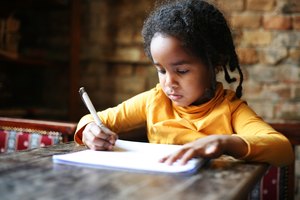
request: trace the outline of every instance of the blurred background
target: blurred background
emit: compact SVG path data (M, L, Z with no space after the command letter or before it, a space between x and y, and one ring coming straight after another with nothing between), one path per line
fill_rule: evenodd
M148 58L144 55L141 33L143 21L155 4L154 0L7 0L2 0L0 7L0 116L69 121L77 122L81 116L88 113L78 94L79 87L84 86L98 111L115 105L139 93L154 87L158 81L156 71ZM300 121L300 0L216 0L211 2L215 3L224 13L231 27L243 72L245 76L243 97L253 109L267 121ZM218 77L221 81L223 77L221 72ZM225 86L235 89L236 85Z

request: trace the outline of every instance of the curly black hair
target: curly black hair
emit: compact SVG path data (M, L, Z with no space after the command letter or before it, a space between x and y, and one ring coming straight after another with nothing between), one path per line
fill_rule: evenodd
M150 48L151 41L155 34L159 33L167 36L171 36L175 37L181 41L183 46L201 59L211 70L214 75L212 82L216 82L215 74L219 66L222 66L225 76L225 80L229 83L236 81L236 78L231 78L226 67L229 67L230 71L238 70L240 77L240 81L235 93L240 98L242 95L242 90L243 74L241 70L233 41L232 34L224 16L215 6L203 0L174 0L172 1L166 1L158 6L154 10L145 21L142 31L142 35L144 39L144 46L145 52L150 59L152 59Z

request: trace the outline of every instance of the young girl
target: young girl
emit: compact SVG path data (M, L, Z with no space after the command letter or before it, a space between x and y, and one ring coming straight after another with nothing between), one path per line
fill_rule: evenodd
M155 88L140 94L124 102L117 106L97 113L101 120L110 130L105 133L94 123L91 115L84 116L79 122L74 141L95 150L111 150L117 139L117 133L130 130L146 124L148 140L152 143L183 144L182 150L161 159L161 161L170 164L178 160L184 164L193 157L217 158L223 154L250 161L266 162L278 166L288 165L293 161L294 157L291 145L286 137L276 131L253 112L247 105L245 101L241 100L243 75L239 65L231 33L224 16L216 7L202 0L183 0L162 4L153 11L145 22L142 32L144 39L145 52L152 61L158 72L159 82ZM227 68L231 71L237 70L239 74L239 84L235 92L223 88L222 84L216 80L216 73L223 69L225 75L225 79L229 84L237 79L230 77Z

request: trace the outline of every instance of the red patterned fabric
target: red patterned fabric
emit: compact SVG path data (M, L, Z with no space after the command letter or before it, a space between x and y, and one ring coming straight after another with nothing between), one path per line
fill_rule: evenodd
M5 152L5 151L7 144L7 133L2 130L0 130L0 152Z
M4 130L0 129L0 153L8 152L12 152L20 150L24 150L34 148L42 147L56 144L60 143L60 134L56 135L39 134L38 132L31 133L12 130Z
M27 149L29 144L28 144L30 137L29 139L29 134L27 133L19 133L17 134L16 143L16 150L23 150Z
M290 188L289 183L289 171L289 167L279 167L271 166L258 184L254 187L253 191L249 194L248 199L249 200L287 200L291 199L289 192L290 192L289 189L294 190Z
M279 183L280 168L276 167L270 167L270 168L267 173L264 177L261 184L261 198L259 199L268 200L275 200L280 199L279 196L279 189L280 181Z

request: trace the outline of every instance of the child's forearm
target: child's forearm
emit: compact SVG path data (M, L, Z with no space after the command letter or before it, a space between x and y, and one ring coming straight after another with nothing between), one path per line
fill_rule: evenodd
M229 136L224 139L224 148L225 152L224 153L228 155L232 156L236 158L239 158L243 157L247 154L248 150L248 146L246 142L242 139L239 137L232 135L234 136Z

